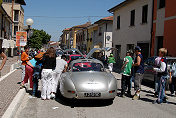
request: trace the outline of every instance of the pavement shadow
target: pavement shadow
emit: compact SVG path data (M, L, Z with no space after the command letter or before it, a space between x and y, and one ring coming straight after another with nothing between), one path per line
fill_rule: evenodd
M139 99L145 102L148 102L153 103L151 102L155 101L148 98L141 98Z
M70 106L71 108L78 107L102 107L112 105L113 101L111 100L85 100L71 99L65 98L58 92L57 91L57 95L55 100L59 103L66 106Z
M153 94L155 93L150 90L140 90L143 92Z

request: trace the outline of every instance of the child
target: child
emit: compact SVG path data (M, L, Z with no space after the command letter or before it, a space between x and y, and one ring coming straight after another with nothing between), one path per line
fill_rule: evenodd
M166 57L165 57L167 53L167 49L163 48L159 49L159 57L161 57L160 63L160 67L158 68L154 68L153 70L159 73L157 74L160 76L159 87L158 99L157 100L153 102L153 104L157 103L159 104L165 102L166 102L165 95L165 85L167 78L168 73L167 72L167 62Z

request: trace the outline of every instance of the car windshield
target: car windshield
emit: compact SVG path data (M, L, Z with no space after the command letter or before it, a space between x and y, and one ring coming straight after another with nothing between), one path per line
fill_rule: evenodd
M74 63L72 69L73 72L86 71L96 71L100 72L103 71L103 66L99 63L85 62L80 62L78 63Z

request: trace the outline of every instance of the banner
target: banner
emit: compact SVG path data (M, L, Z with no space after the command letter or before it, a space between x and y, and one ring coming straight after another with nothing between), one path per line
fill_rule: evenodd
M25 46L27 43L27 32L16 32L16 46Z

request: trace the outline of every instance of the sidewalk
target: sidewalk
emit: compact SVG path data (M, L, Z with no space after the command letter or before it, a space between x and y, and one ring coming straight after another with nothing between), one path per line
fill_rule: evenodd
M2 116L8 107L9 105L12 101L18 92L19 90L19 86L18 82L20 82L21 78L20 79L21 75L21 69L19 69L17 70L3 80L1 81L0 82L0 117L2 117Z
M19 87L18 82L20 82L21 78L21 69L19 69L17 70L11 74L1 81L0 82L0 118L1 118L4 113L18 92L19 91ZM7 59L5 66L4 64L4 68L1 71L1 76L0 78L4 76L5 75L10 72L12 65L16 63L17 61L17 56L13 56L15 57L8 57L8 61ZM0 60L0 65L2 61L3 60Z
M7 57L7 59L6 63L1 71L1 76L0 77L4 76L5 75L10 72L11 65L17 62L17 56L13 56L15 57ZM2 60L0 60L0 65L2 62Z

